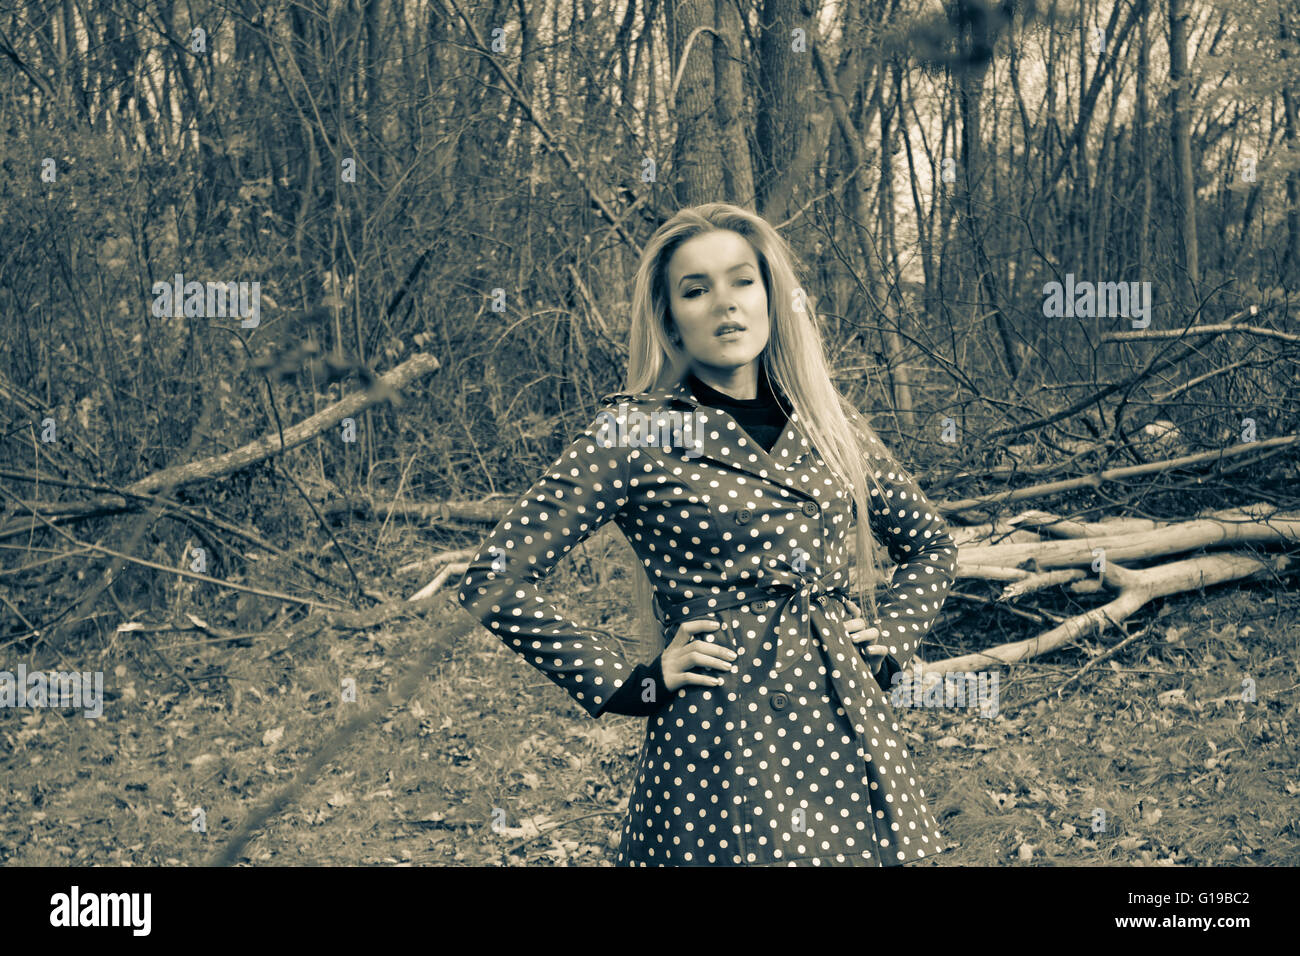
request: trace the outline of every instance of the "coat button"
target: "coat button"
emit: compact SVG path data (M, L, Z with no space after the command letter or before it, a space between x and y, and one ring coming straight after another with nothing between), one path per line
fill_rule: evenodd
M749 509L742 509L736 513L736 519L739 524L746 524L751 520L752 514Z
M750 607L751 612L756 613L765 613L769 608L769 603L764 600L758 600L751 602Z
M818 515L820 511L819 505L812 501L806 501L803 505L802 509L804 514L809 517L814 517Z
M781 711L785 709L789 702L787 695L783 693L779 692L772 696L770 703L772 708L777 711Z

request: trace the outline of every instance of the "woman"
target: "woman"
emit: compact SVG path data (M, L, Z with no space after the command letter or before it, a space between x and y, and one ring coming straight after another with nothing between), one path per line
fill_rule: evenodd
M596 717L608 711L649 717L618 857L620 865L898 865L944 849L885 690L911 657L939 611L953 580L958 551L934 508L832 383L813 313L797 285L787 244L764 219L738 207L717 203L682 210L659 229L645 250L635 281L627 391L604 397L606 407L494 529L470 565L459 590L459 603ZM662 654L634 669L600 635L561 615L536 587L566 553L610 519L616 523L646 568L635 607L646 608L652 585ZM880 579L874 531L898 566L879 606L871 587ZM850 563L859 567L859 601L872 609L870 628L848 592ZM849 523L860 513L869 517L858 525L853 563L845 547Z

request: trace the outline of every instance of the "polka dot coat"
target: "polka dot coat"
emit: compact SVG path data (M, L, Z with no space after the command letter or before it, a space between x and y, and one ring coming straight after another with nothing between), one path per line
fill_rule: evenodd
M895 865L932 855L944 849L888 694L888 675L905 666L937 615L955 575L957 548L932 504L878 442L869 443L868 464L885 492L871 491L870 528L897 564L874 621L891 653L876 678L861 646L850 641L843 622L854 616L843 603L853 549L848 530L857 510L803 434L797 411L770 453L749 438L727 413L699 402L684 381L663 391L605 396L603 411L496 526L471 563L459 589L459 603L596 717L633 670L616 647L564 615L541 595L537 584L571 549L612 519L647 568L666 645L682 621L709 618L721 626L700 639L721 641L738 653L736 673L721 672L722 686L684 685L649 715L618 855L620 865ZM626 436L642 418L635 412L695 424L650 444Z

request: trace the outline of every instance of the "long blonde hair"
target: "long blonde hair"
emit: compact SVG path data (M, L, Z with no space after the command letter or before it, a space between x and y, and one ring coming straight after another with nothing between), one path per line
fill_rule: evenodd
M667 270L669 259L682 243L706 232L729 229L745 238L755 251L767 293L770 328L769 340L760 357L770 381L779 388L797 413L811 445L850 492L857 508L856 580L850 590L870 621L878 614L874 591L883 578L881 549L869 530L869 487L875 487L883 500L884 490L864 463L868 442L879 440L867 423L848 400L834 387L811 297L805 294L796 277L789 245L767 221L753 212L727 203L710 203L682 209L656 231L644 250L634 281L626 391L632 394L671 387L686 372L690 357L672 343L668 334L669 309ZM673 635L662 633L654 614L652 586L647 574L633 574L634 615L641 628L641 652L649 660L660 652ZM795 309L796 294L804 309Z

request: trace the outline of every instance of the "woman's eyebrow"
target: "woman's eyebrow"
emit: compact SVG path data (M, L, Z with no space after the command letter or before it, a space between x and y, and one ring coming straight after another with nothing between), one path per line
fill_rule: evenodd
M678 285L689 279L708 279L707 274L701 273L692 273L682 276L679 280ZM748 262L743 262L735 265L726 270L728 273L733 272L739 269L748 267L753 269L753 264Z

